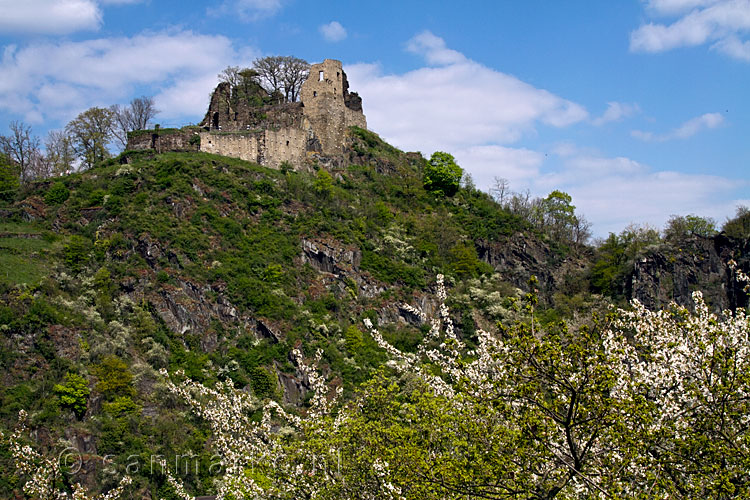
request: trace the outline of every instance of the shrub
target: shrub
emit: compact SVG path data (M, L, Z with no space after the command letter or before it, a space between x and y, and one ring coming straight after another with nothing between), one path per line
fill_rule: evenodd
M54 182L47 191L44 196L45 202L49 205L57 205L61 204L67 200L70 194L68 188L61 182Z
M133 376L125 362L116 356L110 355L103 359L101 363L93 367L93 373L98 379L96 386L96 390L100 392L108 401L114 401L118 398L127 396L131 397L135 395L135 391L133 387Z
M733 219L727 220L725 224L723 225L722 230L727 236L738 239L750 238L750 208L743 206L737 207L736 215Z
M109 402L105 402L102 406L104 411L112 416L117 417L136 412L138 409L138 405L128 396L120 396Z
M317 173L313 186L315 191L319 195L323 197L327 197L331 195L332 190L333 186L333 180L330 174L326 170L320 169Z
M73 235L63 249L65 264L72 270L76 272L80 271L81 267L88 259L89 253L91 246L90 242L86 239L77 235Z
M18 170L15 166L5 155L0 153L0 200L5 200L7 201L13 199L19 186L19 179Z
M457 165L453 156L444 152L435 152L431 157L429 163L425 166L423 179L424 187L427 191L437 194L450 197L454 195L458 192L463 171L461 167Z
M90 392L86 379L78 374L68 372L65 377L66 384L57 384L53 387L53 391L59 396L61 406L71 408L75 413L77 418L81 419L86 411L88 399Z
M250 386L257 397L262 399L273 394L276 385L274 377L265 368L259 367L255 367L249 372L250 380Z
M352 354L357 353L364 345L362 332L354 325L350 325L345 332L345 339L347 350Z
M459 277L475 277L480 274L492 271L492 267L478 259L477 252L473 245L468 245L461 243L453 247L450 251L450 267L453 273Z

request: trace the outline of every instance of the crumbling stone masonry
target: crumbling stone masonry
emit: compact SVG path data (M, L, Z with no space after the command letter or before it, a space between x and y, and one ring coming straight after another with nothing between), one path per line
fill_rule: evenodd
M196 145L182 150L196 150L238 158L273 168L278 168L285 162L297 169L304 168L317 160L325 163L343 157L348 127L354 126L367 129L366 119L362 111L362 99L355 93L349 93L349 85L340 61L327 59L323 63L311 65L309 78L303 83L300 94L301 102L290 103L282 102L270 105L260 106L250 100L239 100L232 96L230 86L226 83L219 84L213 92L208 110L198 130L184 130L186 137L180 141L172 139L172 144ZM153 149L156 143L152 136L134 136L129 140L128 149ZM190 141L190 137L197 134L200 140Z

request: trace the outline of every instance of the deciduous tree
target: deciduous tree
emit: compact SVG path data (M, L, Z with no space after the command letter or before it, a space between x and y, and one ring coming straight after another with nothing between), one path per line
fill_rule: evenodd
M132 100L128 106L113 105L110 109L112 113L113 122L112 133L124 150L127 146L127 136L129 132L148 129L150 123L159 111L155 107L154 99L151 97L141 96Z
M268 57L259 58L253 61L253 68L257 73L261 83L270 94L281 91L283 87L284 72L283 65L283 57L279 56L266 56Z
M0 200L8 201L14 197L19 186L19 168L4 154L0 151Z
M92 167L99 162L111 156L108 147L113 137L114 117L114 112L110 109L97 107L93 107L81 113L67 125L65 130L72 140L74 151L81 161L83 167L87 169Z
M49 167L51 175L61 175L72 170L75 162L75 152L71 137L63 130L51 130L48 134L45 144L45 157Z
M670 217L664 229L664 239L678 241L690 235L696 235L704 237L710 237L717 233L715 220L709 217L708 218L702 217L692 214L685 216L680 216L674 215Z
M19 121L13 121L8 125L12 133L7 136L0 136L0 150L17 165L20 176L20 182L25 183L34 177L33 170L34 161L39 161L40 154L39 149L39 139L32 135L31 127Z
M460 181L463 174L463 169L455 163L455 159L450 153L438 152L433 153L424 169L423 180L424 187L427 191L449 197L455 195L460 186Z
M302 83L307 79L310 65L305 60L291 56L270 56L257 59L253 62L253 71L254 69L260 82L270 95L281 93L286 101L293 102L297 100Z
M283 57L282 76L282 80L284 87L285 98L289 102L294 102L298 99L300 91L302 85L309 75L310 64L306 61L302 59L290 56Z

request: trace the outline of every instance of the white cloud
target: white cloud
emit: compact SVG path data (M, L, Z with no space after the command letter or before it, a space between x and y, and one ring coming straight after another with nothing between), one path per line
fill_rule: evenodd
M632 131L631 135L638 139L649 142L662 142L675 139L686 139L691 137L702 131L719 127L725 122L724 117L719 113L707 113L691 119L685 122L677 128L665 134L658 134L637 130Z
M204 114L208 95L216 81L216 74L228 64L237 63L238 56L230 41L222 36L209 36L183 31L145 34L128 37L90 40L79 42L37 43L22 48L6 47L0 65L0 108L18 114L31 121L40 117L64 120L91 106L104 106L128 100L137 86L151 86L158 89L157 105L162 111L161 117L173 117Z
M101 11L94 0L0 0L0 33L67 34L82 30L97 30L101 24L102 16Z
M591 221L595 235L604 236L610 231L619 232L631 222L646 223L661 227L673 213L696 213L721 219L738 203L731 198L738 185L737 181L715 176L685 174L655 169L641 162L622 156L609 157L595 150L583 149L570 142L546 146L547 154L524 146L524 139L537 137L537 129L546 126L562 128L586 122L598 125L626 118L640 112L636 104L610 102L602 115L591 120L582 106L476 62L447 46L443 39L425 31L406 44L408 50L424 58L424 66L403 74L385 74L377 64L348 65L346 69L353 90L361 93L369 127L393 144L405 150L420 150L428 157L435 149L450 152L464 169L471 174L477 187L488 191L495 176L509 179L511 190L521 192L528 189L533 196L545 196L555 188L571 193L576 208ZM675 138L683 138L723 123L721 115L709 113L686 122L668 134Z
M720 0L647 0L647 6L648 8L658 14L667 15L676 15L700 7L705 7L716 3Z
M728 214L733 213L736 205L741 204L742 200L733 200L732 196L737 188L738 181L717 176L688 174L671 171L657 171L640 162L624 157L607 157L595 151L585 151L566 143L559 148L561 164L556 170L530 179L529 184L521 185L539 194L547 193L554 189L560 189L571 194L578 212L583 213L592 224L595 235L604 236L610 232L618 233L631 223L647 224L659 228L663 226L671 214L684 214L693 213L721 220Z
M630 51L652 53L665 51L680 47L696 46L711 43L714 49L741 60L750 60L750 47L739 38L750 31L750 0L652 0L648 6L658 14L679 15L678 19L671 24L650 23L642 26L630 34Z
M713 48L728 55L733 58L747 62L750 62L750 41L742 41L734 36L729 36L719 41L713 45Z
M609 102L607 108L603 114L603 115L592 120L592 123L597 126L600 126L607 123L619 121L623 119L634 115L639 111L639 107L635 104L631 104L615 102Z
M103 16L100 5L122 5L139 3L144 0L0 0L0 33L17 33L61 35L87 30L96 31L101 27Z
M210 7L206 10L209 15L220 16L237 16L244 21L255 21L272 16L278 12L283 7L283 0L225 0L222 4L215 8Z
M430 31L425 31L411 39L407 44L407 50L423 56L429 64L440 65L457 64L469 62L469 60L462 54L452 49L448 49L443 39L434 35Z
M442 150L454 151L459 148L490 145L507 145L535 132L536 126L566 127L587 119L587 111L581 106L545 90L534 87L514 77L479 64L446 47L442 39L426 31L409 41L408 49L422 56L429 65L403 74L384 75L379 66L371 64L357 64L346 68L352 88L363 96L368 126L402 149L427 151ZM398 119L394 119L394 110L398 110Z
M331 23L319 26L319 30L325 40L329 42L338 42L344 40L347 36L347 31L340 23L336 21L329 22Z
M539 169L544 160L544 154L524 148L512 148L495 145L488 146L472 146L467 148L455 150L454 155L458 164L465 166L471 174L476 185L486 190L492 184L495 177L506 178L514 190L519 186L528 185L531 180L539 175Z

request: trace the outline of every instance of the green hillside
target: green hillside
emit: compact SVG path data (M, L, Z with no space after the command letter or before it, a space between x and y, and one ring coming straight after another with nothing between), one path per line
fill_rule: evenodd
M378 325L386 340L402 351L414 352L430 326L402 304L417 304L424 310L437 311L435 276L444 273L449 291L448 301L460 338L470 348L477 343L476 328L505 328L528 316L526 293L540 294L535 320L549 326L578 313L605 310L609 303L624 300L635 255L625 255L632 246L616 241L597 250L542 229L468 184L451 197L424 189L424 158L396 150L369 132L353 130L350 166L301 172L268 169L239 160L201 153L126 152L83 173L27 184L0 208L0 372L0 426L6 434L15 424L19 410L28 410L38 449L56 453L64 442L73 443L88 459L74 477L95 490L111 488L130 463L135 499L148 490L160 498L173 498L163 476L149 468L149 457L195 454L201 466L182 475L190 490L199 494L214 491L211 440L205 423L168 392L160 368L209 385L228 378L260 399L273 398L292 411L304 413L312 392L289 353L294 347L309 355L321 348L323 373L330 387L342 386L350 398L389 358L362 326L366 318ZM0 450L0 497L9 498L21 488L5 442ZM660 240L649 249L671 256L672 244ZM533 275L539 284L528 286Z

